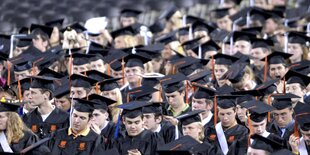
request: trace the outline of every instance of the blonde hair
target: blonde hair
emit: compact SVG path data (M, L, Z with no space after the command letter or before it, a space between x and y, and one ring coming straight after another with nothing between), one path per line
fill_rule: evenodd
M198 126L197 127L201 129L201 131L198 136L199 140L200 141L204 141L205 136L204 133L204 127L202 123L200 122L198 122L194 123Z
M9 144L14 143L18 143L24 136L24 131L27 130L27 126L26 128L22 120L17 113L13 112L6 112L6 114L8 118L7 124L6 133L7 140Z
M241 80L241 81L238 82L234 84L232 84L234 88L239 89L237 90L241 90L243 88L243 84L247 81L245 80L250 80L255 81L255 75L252 69L247 65L244 69L244 74ZM245 77L246 73L249 77L249 79L246 79L246 75Z
M122 36L122 37L125 43L125 48L133 47L138 45L138 39L134 36L129 35L126 35Z
M120 90L119 88L116 88L111 91L114 91L116 93L116 97L117 99L115 105L114 104L114 108L111 112L112 117L111 115L111 117L113 122L116 123L117 123L118 119L118 117L120 113L121 112L119 108L115 108L118 106L123 104L121 91Z

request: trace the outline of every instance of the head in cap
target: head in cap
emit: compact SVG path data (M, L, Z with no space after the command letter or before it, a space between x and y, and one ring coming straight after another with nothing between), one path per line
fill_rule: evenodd
M235 101L236 97L240 97L237 95L218 95L217 98L217 110L218 114L217 117L218 117L220 122L221 122L223 127L228 128L234 125L235 125L236 121L236 105Z
M42 25L32 24L30 28L31 33L33 37L33 45L42 52L46 51L49 47L49 40L51 35L53 31L53 28L46 26Z
M227 31L231 31L232 24L232 20L229 17L229 12L230 8L219 8L212 11L215 13L216 23L218 27L219 28Z
M7 60L9 61L13 64L14 70L14 76L16 81L21 80L26 77L31 75L31 73L33 66L34 56L33 56L30 54L22 54L18 56Z
M296 122L297 122L300 128L300 132L305 141L306 145L309 146L310 144L309 136L310 128L310 111L310 106L308 104L298 103L295 107L294 109Z
M27 36L16 37L17 39L17 41L15 49L13 52L13 56L15 57L23 53L23 51L24 51L29 48L30 45L32 45L32 41L33 37L30 35L25 35Z
M265 59L267 59L269 71L269 75L272 79L281 78L284 76L288 69L287 70L286 59L287 59L293 55L287 53L276 51L274 51L265 58L261 59L261 61L265 61L266 63Z
M286 81L286 91L287 93L291 93L300 97L300 99L293 99L291 100L295 103L299 101L303 102L303 98L307 91L306 92L306 87L309 85L310 81L310 77L306 75L300 73L292 70L289 70L285 75L284 77Z
M92 90L92 86L97 82L95 79L92 79L82 75L76 74L74 74L70 76L71 84L71 92L70 97L75 98L83 98L87 96L90 92Z
M203 141L204 137L204 128L202 124L201 119L200 113L201 113L205 110L194 110L179 116L177 118L180 122L182 126L182 132L184 136L190 136L196 140L199 141Z
M233 40L234 47L233 48L233 52L236 53L240 52L241 53L245 55L250 55L251 49L252 48L251 43L251 38L254 38L255 36L254 34L242 31L234 31L231 36Z
M207 70L203 70L203 71L198 72L189 76L188 77L190 82L193 83L198 83L204 85L206 85L210 83L212 79L212 75L211 71Z
M271 48L273 45L273 41L268 39L269 40L255 38L253 39L251 39L252 48L251 51L251 56L253 57L254 63L253 63L257 68L262 69L264 66L264 62L260 61L262 59L271 53Z
M137 9L138 8L125 8L121 10L120 15L120 22L122 27L130 26L131 25L137 22L138 22L138 15L142 13L142 11Z
M236 57L224 54L219 53L215 55L214 54L215 63L214 68L214 72L216 80L219 81L222 77L228 70L230 65L234 64L232 63L238 60L238 58L236 58Z
M194 38L202 38L199 41L199 43L204 43L208 41L209 39L210 41L210 37L209 35L215 28L204 21L201 20L197 20L197 21L193 23L192 27L194 35Z
M210 58L214 55L217 54L217 53L220 48L213 40L210 40L206 42L200 45L200 46L201 47L197 46L196 47L192 49L195 53L195 54L199 55L200 51L201 53L201 58L205 59L209 59Z
M119 49L128 47L127 42L126 44L125 38L132 41L132 42L130 43L135 43L135 39L134 36L136 33L132 26L128 26L114 31L112 32L111 33L111 37L112 35L114 45L113 46L114 48ZM133 46L132 44L130 45Z
M50 27L53 28L52 35L51 33L50 39L50 43L52 47L53 47L60 44L61 34L60 36L60 31L62 28L64 20L64 18L60 18L62 19L57 19L46 22L45 25Z
M250 154L272 154L272 153L277 151L285 147L280 143L279 142L267 137L267 138L264 137L260 135L256 134L254 135L253 135L250 137L254 140L250 146L249 145L248 154L250 151Z
M127 102L135 100L138 101L152 101L153 97L153 93L157 92L158 90L152 87L145 85L143 86L134 88L128 91L127 96Z
M273 99L272 106L276 109L272 112L276 124L281 128L285 128L288 125L293 121L293 111L292 98L299 98L299 97L293 94L288 93L286 94L276 94L272 95Z
M145 128L154 132L161 126L161 123L163 119L162 114L163 116L163 110L162 108L164 103L162 102L150 102L150 103L143 107L142 109L144 124L144 128Z
M62 81L62 85L56 88L54 93L55 101L55 106L60 109L64 111L70 111L71 105L70 93L70 89L69 80L68 81L67 79Z
M71 125L70 123L71 128L71 132L76 133L74 134L80 133L80 132L89 128L88 124L92 117L92 114L94 110L94 104L96 103L87 100L81 99L75 98L77 99L73 99L74 105L73 107L74 109L71 115Z
M136 136L140 134L143 130L143 117L142 108L150 103L143 101L132 101L118 106L118 108L124 109L123 110L122 115L124 120L124 124L126 129L127 134L130 136Z
M307 54L309 51L309 50L307 46L307 41L309 44L310 40L310 37L306 36L307 35L300 32L298 32L293 31L288 33L288 42L287 46L288 48L288 53L292 54L293 55L289 58L293 64L294 63L295 63L305 59L307 59Z
M90 63L89 63L90 58L95 57L95 55L89 54L78 53L74 53L72 54L73 62L72 60L73 73L76 74L84 74L82 73L90 69ZM70 57L70 55L66 55L66 57Z

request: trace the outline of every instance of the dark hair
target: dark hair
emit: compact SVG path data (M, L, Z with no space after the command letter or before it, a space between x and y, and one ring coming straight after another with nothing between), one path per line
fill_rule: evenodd
M39 90L42 94L46 92L49 92L49 100L52 100L53 99L53 95L52 91L51 91L47 89L39 89Z

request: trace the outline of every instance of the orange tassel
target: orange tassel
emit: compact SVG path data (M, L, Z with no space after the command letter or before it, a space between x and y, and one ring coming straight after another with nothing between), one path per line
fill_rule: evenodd
M22 92L21 87L20 80L18 80L18 90L19 100L22 101Z
M217 98L218 97L214 96L214 125L218 124L217 123Z
M215 62L214 55L212 55L212 60L211 58L212 64L212 80L215 80Z
M107 66L107 73L110 77L111 75L111 67L109 63Z
M143 91L141 90L135 90L137 91L128 92L127 95L127 102L130 102L130 94L132 94L137 93Z
M124 86L125 84L125 76L124 78L125 74L125 70L124 72L125 65L124 58L122 58L122 81Z
M142 85L141 79L139 77L138 82L138 87L141 87Z
M298 125L296 121L295 120L294 125L294 136L299 138L300 137L299 134L298 129ZM296 120L296 116L295 119Z
M264 68L264 80L263 78L264 82L267 80L267 65L268 67L267 55L264 60L265 63Z
M11 65L10 62L7 62L8 74L7 81L7 85L10 86L11 75L10 72Z
M250 142L250 138L252 134L253 130L253 129L250 118L250 114L248 114L248 123L250 131L248 138L248 145L249 147L251 143Z
M286 93L286 80L284 76L283 78L283 83L284 81L283 86L283 93Z
M99 82L97 82L95 87L96 91L97 96L99 93Z
M189 97L188 95L189 91L188 93L189 89L189 85L187 81L186 82L186 87L185 92L186 104L189 104Z
M269 95L268 95L267 99L268 105L271 105L271 96L273 94L271 94ZM267 120L270 124L271 120L271 115L269 111L267 114Z

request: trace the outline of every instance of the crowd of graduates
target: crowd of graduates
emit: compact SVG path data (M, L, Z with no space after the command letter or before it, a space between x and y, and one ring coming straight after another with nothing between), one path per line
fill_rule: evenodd
M306 1L307 7L306 11L299 6L291 6L284 0L251 0L242 5L240 0L223 0L203 18L198 15L189 15L172 3L165 7L152 25L146 26L138 20L143 11L133 7L122 8L119 18L120 28L109 30L110 20L106 17L94 17L82 22L70 23L64 26L65 19L52 19L43 23L34 23L29 27L21 27L18 32L8 32L0 35L0 151L10 154L97 155L101 154L122 155L170 155L174 154L215 155L250 155L293 154L308 155L310 150L310 6Z

